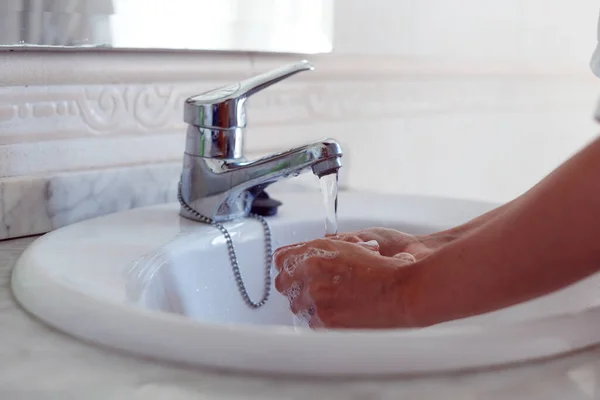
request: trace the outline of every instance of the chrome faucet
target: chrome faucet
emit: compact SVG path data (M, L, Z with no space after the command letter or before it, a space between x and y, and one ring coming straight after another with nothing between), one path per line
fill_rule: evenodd
M248 216L254 197L269 185L289 176L296 176L311 169L314 174L320 177L337 172L341 166L342 149L335 140L327 139L248 162L243 156L243 142L246 125L246 100L254 94L301 71L314 70L311 63L304 61L273 70L237 83L212 90L187 99L184 108L184 121L188 124L186 143L180 187L182 199L195 213L189 212L184 206L179 213L184 217L205 222L197 214L218 223Z

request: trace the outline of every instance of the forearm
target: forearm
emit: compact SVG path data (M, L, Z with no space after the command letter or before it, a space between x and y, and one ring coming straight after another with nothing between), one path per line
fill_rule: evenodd
M461 225L452 228L426 235L422 235L418 237L419 242L433 250L438 249L451 243L473 231L484 224L495 218L499 218L516 205L520 201L521 197L520 197L509 202L475 218Z
M600 140L591 144L556 170L499 215L489 219L479 227L440 249L421 261L415 291L411 295L411 306L417 322L422 325L478 314L504 307L556 290L594 273L600 266L600 171Z
M495 218L504 214L516 204L517 204L520 198L520 197L489 211L461 225L429 235L433 239L442 242L449 242L457 239L465 235L494 218Z

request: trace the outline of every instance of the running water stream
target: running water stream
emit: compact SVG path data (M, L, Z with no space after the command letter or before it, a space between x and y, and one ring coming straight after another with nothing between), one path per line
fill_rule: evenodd
M320 179L321 190L325 207L325 235L334 235L338 233L337 209L338 193L338 172L322 176Z
M337 209L338 191L338 174L337 172L320 177L320 182L321 190L325 207L325 235L334 235L338 233ZM296 328L309 328L309 322L312 314L310 309L301 310L293 316L293 323ZM300 286L296 288L290 288L290 293L287 294L288 298L289 299L300 294Z

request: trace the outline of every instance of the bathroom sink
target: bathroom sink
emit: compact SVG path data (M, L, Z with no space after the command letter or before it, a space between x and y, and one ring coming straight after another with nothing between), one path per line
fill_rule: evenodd
M311 375L368 375L434 372L482 367L530 360L557 355L591 345L599 341L600 312L598 298L600 277L594 276L553 294L500 311L421 329L366 331L317 331L295 326L286 299L274 290L265 307L254 310L245 305L236 286L222 236L215 228L180 218L177 203L128 211L85 221L57 230L38 239L23 254L14 270L12 282L14 294L24 308L50 325L81 339L145 356L197 365L260 372ZM459 224L492 208L493 204L429 197L341 192L339 202L340 231L347 231L372 226L387 226L413 233L426 233ZM320 192L277 194L283 203L278 216L269 218L275 247L322 236L324 232L324 209ZM241 271L251 296L256 299L262 294L264 259L261 225L253 219L227 223L238 252Z

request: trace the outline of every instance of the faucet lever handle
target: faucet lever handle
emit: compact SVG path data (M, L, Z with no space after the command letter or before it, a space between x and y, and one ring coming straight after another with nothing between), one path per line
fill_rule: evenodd
M309 62L305 60L295 63L286 65L247 79L239 83L239 88L235 95L240 98L247 98L256 93L276 83L300 72L310 70L314 70L314 66Z
M226 130L246 127L245 102L247 98L264 89L299 72L313 70L314 66L309 62L304 60L296 63L289 64L242 81L234 84L224 86L189 98L185 101L184 112L184 121L189 124L200 127Z

